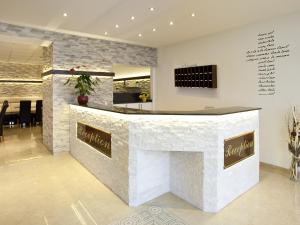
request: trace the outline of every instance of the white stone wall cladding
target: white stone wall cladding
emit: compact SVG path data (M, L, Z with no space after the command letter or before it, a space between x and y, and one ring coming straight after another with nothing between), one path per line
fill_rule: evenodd
M222 164L218 164L218 195L223 197L219 199L217 209L221 209L234 199L236 198L259 182L259 137L259 111L253 111L249 112L241 113L233 119L230 115L221 116L223 117L218 126L219 128L219 150L224 149L224 140L229 138L250 132L255 131L255 155L249 158L244 160L243 163L239 163L228 168L224 170ZM218 158L219 162L224 162L224 154L220 150Z
M101 114L99 110L87 110L81 107L71 106L70 109L70 134L71 154L80 162L92 173L122 199L126 202L129 202L128 191L128 167L129 169L128 160L128 122L120 118L113 118L109 116ZM77 121L84 123L110 133L112 134L112 159L99 152L92 147L77 139L76 128Z
M159 151L162 149L165 151L203 151L212 147L213 140L217 139L217 129L215 121L216 121L215 117L203 116L183 116L164 115L160 116L156 116L153 118L140 116L136 116L136 120L132 122L130 126L134 142L131 146L139 150L146 150ZM196 136L201 137L206 137L203 139L199 138L195 138ZM150 138L144 138L145 136Z
M171 158L170 163L170 191L174 194L187 201L198 208L203 209L203 195L202 197L203 189L203 153L199 152L171 152L170 155Z
M64 85L67 80L70 76L68 75L53 75L53 106L53 146L52 151L55 153L70 150L69 141L69 104L77 104L77 96L73 87L68 85ZM105 105L112 106L113 102L112 101L113 97L112 86L112 77L99 77L99 85L95 87L95 93L92 93L89 97L89 103L95 103Z
M129 127L130 139L130 153L137 151L170 151L171 163L173 174L181 174L181 177L187 177L186 186L181 183L172 182L172 173L171 172L170 191L179 196L197 207L209 212L217 212L226 205L241 194L256 184L259 180L259 140L258 111L252 111L243 113L220 116L159 116L152 117L135 116L135 120L132 120ZM224 139L245 133L251 131L256 131L255 139L256 143L255 150L255 155L238 164L238 169L235 165L225 170L223 169L224 163ZM191 162L191 157L185 161L187 165L194 164L194 168L199 174L202 169L203 177L203 181L198 183L198 188L191 190L203 191L203 196L199 197L193 196L188 188L188 181L193 184L195 177L190 176L187 167L185 172L176 170L174 164L177 160L182 163L182 159L175 156L184 158L184 152L204 152L203 156L195 156ZM157 180L156 185L164 186L164 180ZM153 168L148 174L159 172ZM144 202L136 200L139 204ZM142 185L138 183L134 186Z
M9 80L16 80L37 79L41 79L42 67L42 65L38 65L22 64L14 63L0 62L0 79Z
M89 154L93 148L88 147L76 138L76 128L74 124L78 121L86 123L112 132L114 150L121 156L113 154L114 167L119 168L122 164L122 170L126 170L129 174L122 174L121 180L128 179L128 183L122 187L125 181L117 183L117 188L108 181L112 176L118 177L120 172L112 170L108 176L103 172L97 176L101 181L108 185L113 185L112 189L116 194L124 196L124 192L128 192L128 204L134 206L142 204L169 191L207 212L216 212L253 186L259 181L259 152L258 111L254 111L220 116L178 116L126 115L72 106L71 122L71 151L74 156L94 173L100 173L97 169L101 166L101 170L111 164L103 160L103 156ZM255 130L255 155L229 168L224 170L224 139L243 134ZM119 157L116 161L114 157ZM124 149L127 153L123 154Z
M181 158L192 159L189 157L185 157L185 153L194 155L193 161L188 160L184 162L193 165L195 170L203 179L202 170L209 174L209 176L213 173L217 175L218 162L217 157L218 146L216 140L218 140L218 135L217 122L221 118L209 116L183 116L164 115L152 117L138 116L130 124L130 136L133 140L130 144L130 148L133 152L142 151L165 151L169 152L170 164L163 163L168 166L170 176L168 192L170 191L176 195L184 199L199 208L203 208L203 196L197 196L197 194L204 192L200 178L195 184L195 176L190 176L187 164L185 170L180 170L180 164L176 170L176 163L182 163ZM217 193L217 178L211 180L211 183L207 185L211 192L209 198ZM210 161L205 169L202 162L203 158L199 152L205 152L206 159ZM154 166L152 170L148 170L147 176L153 176L150 174L161 173ZM165 179L156 180L156 186L164 187ZM153 198L157 197L163 193L158 191L152 195ZM171 179L186 179L184 184ZM142 198L135 201L140 204L145 203ZM194 183L194 190L188 185ZM136 186L143 186L142 183L137 183ZM151 192L153 189L147 189ZM215 203L217 201L211 200Z
M106 40L84 37L44 30L20 26L0 22L0 34L5 35L32 38L51 41L53 42L53 69L69 69L78 65L85 65L91 71L98 70L104 66L110 66L113 64L121 64L141 66L157 66L157 50L154 48Z
M129 206L138 206L159 196L170 191L170 153L162 151L135 151L130 147L129 153L131 156L129 160Z
M57 76L53 75L53 106L52 104L53 111L53 147L52 151L55 153L65 151L69 151L69 104L76 103L76 96L72 87L64 84L67 80L69 76Z
M141 66L157 66L157 49L153 48L106 40L95 39L39 29L14 25L0 22L0 34L2 35L29 38L52 41L52 46L44 52L46 68L61 69L68 70L74 66L83 65L90 71L97 71L111 68L112 64L121 64ZM70 93L67 93L68 88L62 87L62 83L58 82L58 84L54 84L53 96L54 100L53 108L54 129L53 138L58 139L53 141L53 152L69 150L68 137L68 126L66 125L68 120L68 112L67 105L73 102L70 97ZM91 101L107 104L112 104L112 81L105 80L96 96L91 95ZM46 57L51 56L51 52L53 57L53 61ZM50 111L50 109L45 109L45 112ZM52 106L45 104L44 107ZM52 135L44 134L49 137ZM44 132L49 132L49 129Z
M113 104L113 78L111 77L98 77L99 79L99 83L95 88L95 92L90 95L89 98L89 102L95 103L103 105L112 106Z
M27 97L29 99L32 97L37 98L38 100L38 98L42 99L42 83L16 83L6 82L4 83L0 83L0 94L1 98L2 98L6 97L7 99L8 100L16 98L22 98Z
M41 79L42 67L41 65L34 65L24 64L12 63L0 62L0 79L5 80L24 80L37 79ZM10 99L19 98L29 98L33 97L42 99L42 83L18 83L6 82L4 83L0 83L0 94L1 98L5 98L10 101Z
M42 87L43 93L43 142L51 152L53 149L53 81L53 77L51 76L47 76L43 78L43 89Z
M53 67L53 44L52 44L48 47L43 47L43 72L45 72L51 70Z

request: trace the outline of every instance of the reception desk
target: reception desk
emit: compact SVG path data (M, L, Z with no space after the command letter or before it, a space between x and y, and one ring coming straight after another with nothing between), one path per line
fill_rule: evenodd
M70 104L70 153L103 183L122 199L131 206L138 206L165 193L170 192L202 210L208 212L217 212L259 182L259 108L236 107L184 112L156 111L147 111L114 107L110 108L94 105L85 107Z

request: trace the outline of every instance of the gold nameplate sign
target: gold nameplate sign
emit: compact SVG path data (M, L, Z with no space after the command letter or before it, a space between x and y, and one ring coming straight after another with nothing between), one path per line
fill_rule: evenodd
M77 123L77 138L84 142L93 147L102 153L111 158L111 134L84 124L80 123Z
M225 169L235 164L240 162L245 159L253 155L254 155L254 132L250 132L239 136L234 137L224 140L224 169Z

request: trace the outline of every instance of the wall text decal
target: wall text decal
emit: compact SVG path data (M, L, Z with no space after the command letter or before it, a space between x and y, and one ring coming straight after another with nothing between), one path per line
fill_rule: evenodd
M248 50L246 53L246 58L247 62L257 62L258 70L258 95L266 95L270 96L275 95L276 91L276 68L275 64L278 59L290 56L289 44L281 45L275 45L276 41L275 32L273 29L273 31L264 33L259 33L257 36L257 49L253 50Z

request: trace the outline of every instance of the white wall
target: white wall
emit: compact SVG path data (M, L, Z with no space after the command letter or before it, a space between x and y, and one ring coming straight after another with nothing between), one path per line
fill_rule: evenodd
M155 83L156 95L156 109L171 110L193 110L200 109L206 106L213 106L218 107L238 105L243 106L258 106L263 108L260 114L260 137L261 161L264 162L288 168L290 161L290 155L287 149L287 140L286 117L291 105L300 105L300 31L299 27L300 13L298 13L232 30L219 33L176 45L160 48L158 52L158 67L156 73ZM290 44L290 56L276 60L276 94L273 96L262 96L258 95L258 75L257 62L246 62L246 51L257 48L257 34L263 32L269 32L275 30L275 45ZM174 68L182 67L195 64L200 65L216 64L218 67L218 89L184 88L175 88L174 83ZM200 27L191 29L202 29Z

